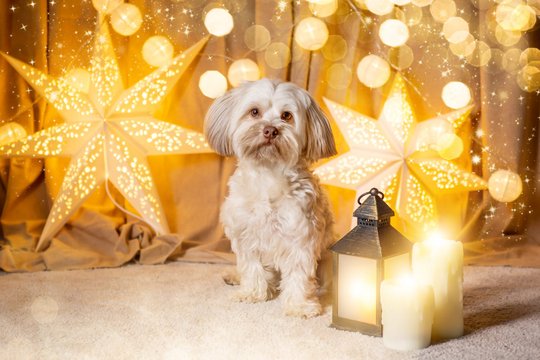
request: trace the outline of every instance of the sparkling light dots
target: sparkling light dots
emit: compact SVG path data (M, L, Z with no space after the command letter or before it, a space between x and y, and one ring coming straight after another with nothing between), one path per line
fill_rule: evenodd
M107 26L98 26L91 63L89 94L83 92L64 78L55 79L48 75L11 57L4 55L8 61L30 84L41 95L56 108L65 120L64 124L48 128L23 139L0 147L0 153L9 156L47 157L54 156L70 156L71 160L58 195L55 200L36 249L41 249L93 192L106 181L111 182L157 233L168 233L168 227L146 159L148 155L175 153L198 153L211 151L201 135L177 126L156 120L152 116L157 106L181 76L185 70L206 43L206 37L164 66L150 74L129 88L124 89Z
M434 126L441 121L446 123L444 133L452 131L452 124L462 124L470 112L470 107L432 119L417 123L402 77L397 75L377 121L329 100L324 99L349 146L350 150L316 169L316 172L324 183L355 190L358 194L372 187L377 187L385 192L385 197L396 211L401 219L426 232L437 224L437 199L434 194L438 191L455 192L477 190L486 188L486 183L475 175L459 168L428 148L418 146L420 125Z
M231 15L227 9L219 8L213 8L208 12L204 18L204 24L210 34L220 37L229 34L232 30L234 26L234 22Z

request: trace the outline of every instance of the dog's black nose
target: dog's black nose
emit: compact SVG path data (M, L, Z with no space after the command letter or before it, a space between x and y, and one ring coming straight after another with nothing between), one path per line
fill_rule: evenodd
M266 126L265 128L264 126L263 133L264 137L268 139L272 139L276 138L279 134L279 132L276 127L270 126Z

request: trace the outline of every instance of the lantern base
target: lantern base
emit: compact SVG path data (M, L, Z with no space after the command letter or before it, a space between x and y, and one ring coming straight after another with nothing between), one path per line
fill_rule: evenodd
M340 318L333 318L332 322L330 325L330 327L340 330L359 332L365 335L373 336L378 337L382 337L382 325L368 324L348 319Z

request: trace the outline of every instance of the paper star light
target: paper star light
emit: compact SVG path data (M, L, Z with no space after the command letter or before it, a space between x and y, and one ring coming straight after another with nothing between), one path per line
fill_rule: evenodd
M350 150L316 169L323 183L354 190L357 196L373 187L381 189L385 194L385 201L389 202L402 220L426 231L431 230L437 223L437 209L436 196L443 193L485 189L487 184L484 180L469 172L462 170L456 165L442 158L435 151L429 150L418 131L430 126L437 126L443 121L450 122L449 126L459 127L467 118L471 110L471 106L432 119L417 123L407 92L403 78L397 74L378 120L373 119L327 99L324 100L349 146Z
M74 89L64 78L54 78L14 58L4 55L7 60L27 82L57 110L64 119L65 123L42 130L22 140L0 147L0 154L11 156L46 157L69 156L71 160L58 195L55 200L37 246L37 250L61 228L71 216L96 189L107 181L111 182L157 233L168 233L168 226L146 157L150 155L202 153L211 151L200 133L188 130L173 124L157 120L152 115L159 105L206 43L208 38L204 38L172 60L169 64L156 70L128 88L124 88L107 24L97 26L90 72L91 76L89 94Z

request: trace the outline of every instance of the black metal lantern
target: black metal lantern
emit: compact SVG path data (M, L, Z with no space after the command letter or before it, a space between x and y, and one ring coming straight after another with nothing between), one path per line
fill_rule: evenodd
M332 326L339 329L361 332L368 335L377 336L382 336L380 293L380 284L384 280L410 271L410 257L411 243L398 231L390 225L390 218L394 215L394 211L383 201L384 194L374 187L367 193L361 195L358 200L360 206L355 210L354 215L357 219L357 226L331 247L333 254L333 282L334 290Z

